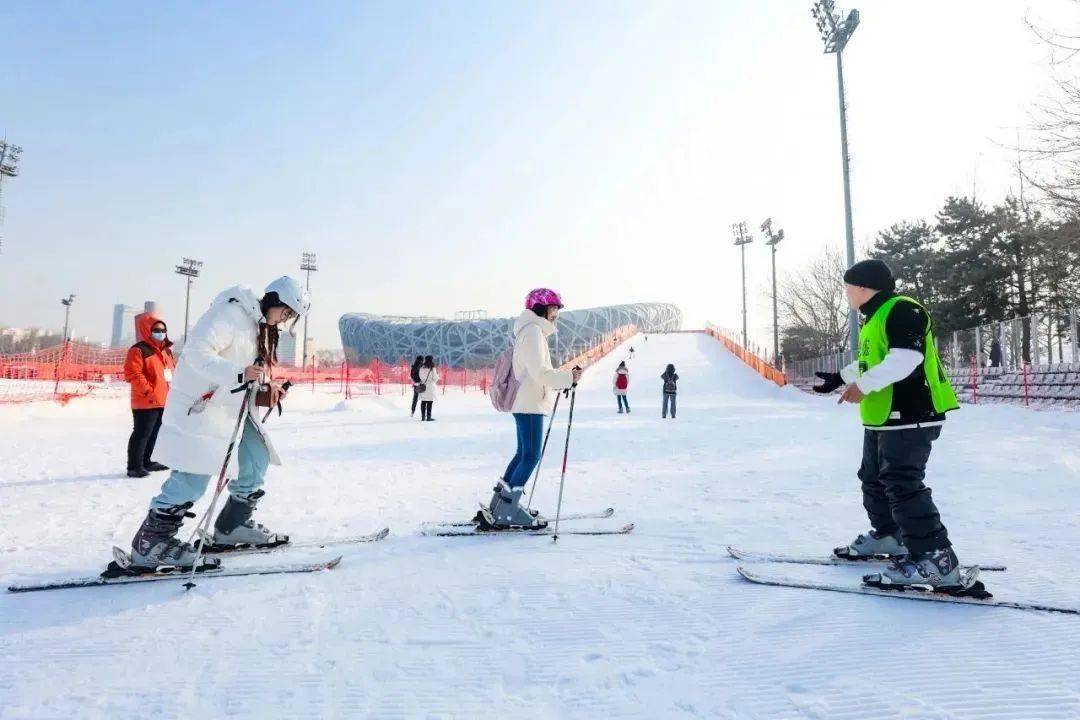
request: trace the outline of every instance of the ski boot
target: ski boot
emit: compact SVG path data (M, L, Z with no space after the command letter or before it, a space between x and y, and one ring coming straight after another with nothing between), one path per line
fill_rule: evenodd
M524 487L510 488L504 481L500 481L494 489L494 493L488 511L480 511L478 527L483 530L500 530L523 529L538 530L547 527L548 523L538 512L527 509L520 503L525 492Z
M244 497L230 494L216 521L212 540L206 544L209 552L224 552L246 548L269 548L289 543L289 536L272 533L262 525L252 520L252 515L261 497L266 493L260 489Z
M867 533L858 535L856 539L848 546L838 547L833 550L834 556L841 559L853 561L875 560L900 558L906 556L908 551L898 535L884 534L872 530Z
M916 553L893 561L892 565L882 572L868 575L863 578L865 584L870 586L888 590L917 590L927 592L937 592L954 595L963 594L977 584L978 568L970 568L966 572L961 569L956 555L951 547L920 553Z
M196 517L190 510L192 503L188 502L161 509L153 508L149 510L147 516L133 539L130 557L130 570L135 573L155 572L163 568L190 570L196 560L196 549L175 537L186 517ZM202 567L216 567L219 562L215 559L203 559Z

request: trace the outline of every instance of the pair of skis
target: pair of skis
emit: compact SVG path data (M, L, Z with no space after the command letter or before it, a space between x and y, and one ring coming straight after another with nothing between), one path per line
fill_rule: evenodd
M196 570L195 577L230 577L310 573L334 569L342 559L340 555L329 560L310 563L283 563L253 567L221 567L219 557L223 555L228 556L275 553L289 549L322 549L332 546L371 543L385 539L389 533L389 528L384 528L374 533L330 540L289 543L268 547L240 546L223 551L216 551L208 547L204 552L208 559ZM67 578L43 583L9 585L8 592L25 592L132 584L159 581L182 580L190 578L191 568L163 565L151 571L133 571L130 555L124 550L113 547L113 560L104 572L96 576Z
M519 534L549 536L553 536L553 526L536 529L524 527L496 530L484 530L475 519L465 522L437 523L426 523L421 526L421 534L428 536L447 537L460 537L487 536L503 534ZM612 529L561 529L558 535L578 535L587 536L610 535L621 535L631 533L635 525L631 523ZM588 519L604 519L612 517L616 510L610 507L598 512L570 513L562 516L561 521L570 521ZM481 512L487 510L481 505Z
M888 587L880 584L829 582L808 580L752 570L740 565L737 570L741 577L753 583L761 585L928 601L987 606L1075 615L1080 615L1080 606L1057 606L1034 602L1005 600L996 598L988 592L978 579L980 571L1006 571L1005 565L997 563L962 568L961 590L950 592L937 591L927 586L918 586L910 588ZM889 562L888 558L871 558L856 561L843 559L835 556L796 555L749 551L730 546L726 549L731 557L745 562L843 566L874 566Z

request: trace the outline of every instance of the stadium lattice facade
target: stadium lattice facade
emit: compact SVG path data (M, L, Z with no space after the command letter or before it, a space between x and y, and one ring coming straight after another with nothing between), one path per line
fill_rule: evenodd
M456 321L439 319L384 316L361 313L347 313L340 318L339 326L343 347L352 360L365 364L376 358L391 365L419 355L434 355L440 364L471 369L489 367L512 340L513 318L464 320ZM643 332L661 332L681 329L682 311L671 303L639 303L563 311L559 316L556 335L551 339L552 360L557 366L597 345L605 336L621 326L635 325Z

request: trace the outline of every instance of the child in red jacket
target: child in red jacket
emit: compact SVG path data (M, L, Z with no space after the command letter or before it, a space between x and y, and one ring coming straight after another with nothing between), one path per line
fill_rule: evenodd
M128 442L127 473L129 477L146 477L150 471L167 470L166 466L151 460L175 364L175 360L171 349L172 343L167 336L167 325L149 312L135 316L136 335L139 341L129 349L124 368L125 380L131 384L131 403L133 418L133 430Z

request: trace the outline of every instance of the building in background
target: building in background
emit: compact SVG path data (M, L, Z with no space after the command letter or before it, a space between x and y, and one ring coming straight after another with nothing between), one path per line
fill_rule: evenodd
M158 306L155 300L145 301L142 311L135 307L122 304L114 304L111 337L109 347L114 348L123 348L131 346L136 342L134 320L135 316L143 312L157 313Z
M439 362L449 366L473 369L493 366L496 358L511 344L514 318L455 320L382 316L363 313L347 313L339 319L339 328L343 346L351 361L366 364L375 358L393 365L417 355L434 355ZM560 312L557 325L558 331L551 339L553 364L559 365L597 345L603 336L622 326L635 324L641 332L658 332L679 330L682 323L682 312L676 305L664 303L638 303Z
M286 367L299 367L300 361L299 355L301 351L302 338L294 336L287 332L282 332L279 336L277 349L278 365Z
M113 310L112 329L110 343L110 347L115 348L127 347L133 344L135 335L134 318L138 313L137 308L123 304L115 304Z

